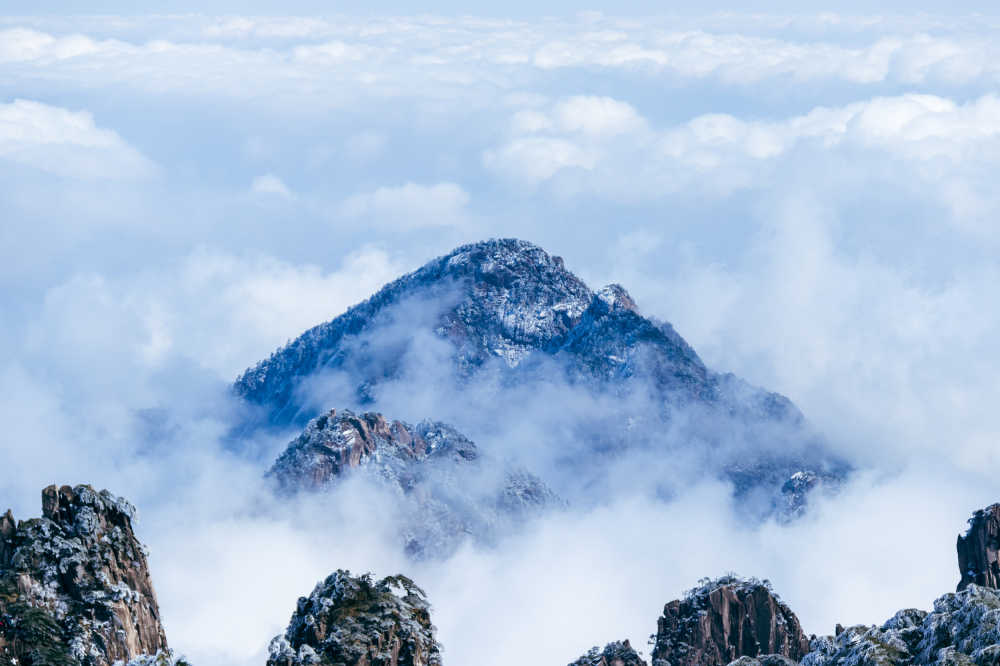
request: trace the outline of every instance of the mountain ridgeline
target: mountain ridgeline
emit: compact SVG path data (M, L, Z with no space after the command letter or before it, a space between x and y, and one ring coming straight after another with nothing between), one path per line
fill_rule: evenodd
M335 407L387 412L421 420L451 423L502 464L530 458L531 469L555 493L571 503L599 501L616 493L614 466L634 456L675 471L677 478L713 477L731 481L743 507L755 507L758 516L794 517L804 510L807 495L819 485L834 489L849 473L849 465L833 453L786 397L753 387L733 375L711 371L671 325L642 315L628 293L618 284L593 291L565 267L563 260L525 241L504 238L464 246L383 287L378 293L328 322L312 328L237 378L234 391L252 407L251 427L301 427ZM651 491L664 496L673 494L669 472L659 475ZM282 472L285 488L294 475Z

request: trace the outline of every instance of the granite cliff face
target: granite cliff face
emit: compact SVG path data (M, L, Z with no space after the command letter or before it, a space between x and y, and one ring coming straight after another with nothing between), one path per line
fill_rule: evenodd
M127 501L85 485L46 488L42 494L43 517L15 523L9 510L0 520L0 658L23 665L53 665L108 666L149 655L170 657L144 549L135 536L131 524L135 510Z
M984 509L976 511L969 520L969 526L965 535L960 535L957 540L958 562L961 577L958 587L958 592L973 584L995 588L1000 587L1000 564L997 559L1000 554L1000 504L994 504Z
M558 498L541 480L526 471L483 456L474 443L447 424L425 421L414 426L400 421L389 421L380 414L370 412L358 415L348 410L332 410L310 422L302 433L279 457L268 473L283 493L326 489L352 474L362 474L390 489L402 501L407 517L403 522L403 539L406 552L414 557L439 556L449 553L465 536L489 543L501 532L544 508L559 504Z
M653 666L721 666L744 656L779 655L795 660L801 659L809 650L809 643L794 613L773 594L766 582L745 581L732 577L724 577L716 580L707 581L687 594L684 599L672 601L665 606L663 614L658 621L652 660Z
M568 500L597 498L606 491L608 461L639 449L656 458L682 451L706 474L731 480L743 505L791 518L801 512L809 492L820 486L834 487L845 477L849 466L829 452L788 398L753 387L733 375L712 372L670 324L644 317L622 286L612 285L593 292L556 257L527 242L505 238L464 246L387 285L371 298L330 321L308 331L243 374L235 383L235 392L264 414L270 425L304 424L336 404L377 405L387 391L417 391L430 403L451 407L473 395L487 395L473 412L502 431L516 405L506 398L536 394L554 385L565 386L573 402L599 401L603 409L575 416L570 423L554 422L545 435L547 450L568 452L552 463L566 474L545 481ZM456 422L463 430L482 424ZM453 387L450 393L434 394L442 386Z
M270 644L267 666L343 665L348 666L441 666L441 650L435 638L435 629L430 620L429 605L422 590L404 576L391 576L374 583L370 574L354 577L348 571L338 570L316 586L310 597L301 597L284 636L275 637Z

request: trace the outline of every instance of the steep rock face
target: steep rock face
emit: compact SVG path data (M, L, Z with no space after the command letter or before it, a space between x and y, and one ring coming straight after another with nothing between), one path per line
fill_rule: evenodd
M394 382L404 382L407 389L433 393L436 384L466 386L478 380L498 397L476 407L490 420L503 423L505 409L514 408L503 396L528 395L559 381L582 393L570 399L580 404L595 398L610 406L567 425L554 425L565 441L551 443L554 450L571 447L618 455L627 449L650 447L661 453L674 446L701 450L704 472L731 480L738 496L747 497L763 488L760 501L740 503L792 517L801 511L813 486L835 487L850 469L807 426L799 410L784 396L754 387L734 376L712 372L670 324L644 317L621 285L611 285L594 292L565 268L562 260L523 240L501 239L466 245L385 286L371 298L330 321L308 331L243 374L233 386L237 394L262 410L271 425L303 424L337 402L375 405ZM590 464L586 454L571 457L572 470L555 488L569 498L576 488L586 497L600 496L605 462ZM796 474L808 475L815 483L787 483ZM455 394L430 399L456 401ZM458 391L457 400L473 392Z
M971 584L996 588L1000 587L1000 564L997 559L1000 555L1000 504L994 504L984 509L976 511L969 520L969 526L965 536L959 536L957 542L958 562L961 578L957 589L961 591Z
M617 641L607 644L603 650L596 646L568 666L647 666L647 662L631 647L629 640Z
M144 549L134 535L131 523L135 510L127 501L86 485L44 488L42 495L43 517L14 523L9 511L0 522L0 653L18 658L20 664L81 664L85 666L109 666L117 661L128 661L141 655L169 654Z
M405 550L414 557L439 556L449 553L466 536L489 542L504 528L549 506L558 505L560 500L541 480L524 470L484 458L474 443L447 424L425 421L414 426L400 421L389 421L383 415L370 412L358 415L348 410L332 410L310 422L302 433L279 457L268 473L283 493L330 488L349 474L363 474L390 488L404 503L411 519L403 521Z
M842 630L838 635L817 638L812 641L811 652L802 659L802 666L991 666L1000 663L1000 593L996 590L971 584L960 592L947 594L935 601L933 612L910 609L900 611L880 627L856 626Z
M409 579L403 576L391 576L374 583L370 574L354 577L348 571L338 570L316 586L311 595L300 598L286 633L270 641L268 666L304 666L308 664L359 666L441 666L440 647L435 638L435 629L430 620L429 607L425 594Z
M743 656L778 655L798 660L809 651L808 641L794 613L773 595L767 584L755 581L744 581L729 576L712 581L708 581L688 593L684 599L672 601L665 606L663 615L659 618L652 660L653 666L723 666Z

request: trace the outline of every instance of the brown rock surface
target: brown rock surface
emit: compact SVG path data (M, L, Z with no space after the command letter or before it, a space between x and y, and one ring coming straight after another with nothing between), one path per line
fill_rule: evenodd
M964 536L959 536L957 540L957 554L961 578L957 588L959 592L972 583L990 588L1000 588L1000 563L998 563L998 551L1000 551L1000 504L994 504L984 509L976 511L969 520L969 528Z
M85 666L109 666L119 660L126 662L138 656L167 652L167 644L150 576L145 551L132 530L134 506L106 491L98 492L88 485L49 487L42 491L43 517L14 523L10 512L0 519L0 629L8 656L16 656L19 664L81 664Z
M723 666L743 656L780 655L797 661L809 652L809 643L794 613L775 596L766 582L746 581L731 577L724 577L717 580L709 581L688 593L685 598L667 603L659 620L652 660L654 666Z

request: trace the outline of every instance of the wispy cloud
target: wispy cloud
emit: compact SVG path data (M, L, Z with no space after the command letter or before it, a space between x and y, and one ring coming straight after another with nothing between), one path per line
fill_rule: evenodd
M0 104L0 160L67 177L83 179L132 179L148 177L156 172L155 166L114 131L97 127L92 115L84 111L73 111L37 102L19 99L7 104Z

